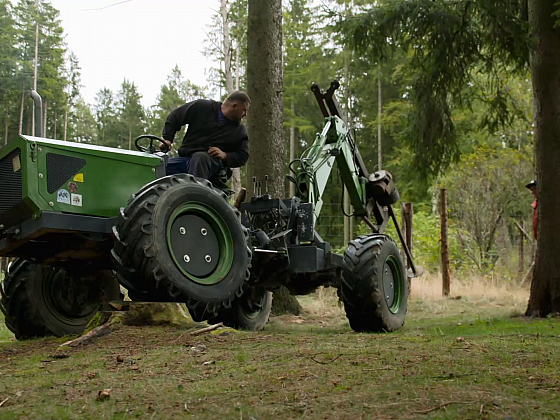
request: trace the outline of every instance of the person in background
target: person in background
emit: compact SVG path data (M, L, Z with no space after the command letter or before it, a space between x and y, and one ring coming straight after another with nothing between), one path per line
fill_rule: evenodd
M535 241L537 238L538 212L538 200L537 181L533 180L524 187L528 188L530 190L534 198L534 200L531 206L533 209L533 229Z

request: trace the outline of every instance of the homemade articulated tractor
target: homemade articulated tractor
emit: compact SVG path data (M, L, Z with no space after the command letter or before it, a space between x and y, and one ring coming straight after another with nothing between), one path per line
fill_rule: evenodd
M315 84L312 88L326 121L324 129L300 158L291 162L289 180L296 184L297 196L287 199L274 198L261 191L262 182L254 182L254 195L246 202L228 203L231 193L224 183L223 175L212 180L197 179L189 175L166 176L167 155L156 148L159 137L145 134L136 139L137 152L42 138L41 97L33 91L37 137L20 135L0 151L0 257L15 257L0 287L0 305L7 327L20 339L51 335L80 334L98 311L112 311L122 307L121 284L132 301L151 302L184 302L195 321L220 321L231 327L250 330L261 330L269 319L273 291L283 285L294 295L308 294L322 286L337 287L352 329L362 332L395 331L403 325L407 308L408 278L421 274L421 267L415 266L396 222L392 206L399 198L391 175L383 170L369 175L349 129L342 120L334 94L339 85L335 80L325 93ZM322 205L322 196L335 160L354 209L353 216L366 222L373 232L351 241L343 256L332 252L330 244L321 239L315 229ZM383 233L391 217L394 222L411 267L407 273L394 240Z

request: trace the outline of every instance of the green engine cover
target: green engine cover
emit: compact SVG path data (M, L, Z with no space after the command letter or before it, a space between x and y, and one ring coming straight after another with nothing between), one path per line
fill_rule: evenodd
M0 150L0 229L7 229L30 219L39 219L44 211L109 218L117 216L120 207L126 206L130 197L146 184L166 174L162 157L145 153L28 136L21 136Z

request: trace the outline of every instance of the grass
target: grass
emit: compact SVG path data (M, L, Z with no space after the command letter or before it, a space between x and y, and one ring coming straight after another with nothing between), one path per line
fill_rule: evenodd
M188 330L200 327L192 322L187 329L156 327L121 327L111 334L83 347L59 350L58 346L64 339L44 339L25 342L10 341L5 331L0 331L0 402L9 398L0 409L0 418L97 418L295 419L486 418L558 418L560 412L559 319L534 320L518 316L525 309L527 291L491 288L476 280L453 287L454 299L440 299L437 280L429 279L415 281L406 327L393 334L356 334L350 330L333 292L328 289L300 299L307 312L301 317L285 316L273 318L265 331L253 333L222 330L192 338ZM109 388L110 399L97 401L98 391Z

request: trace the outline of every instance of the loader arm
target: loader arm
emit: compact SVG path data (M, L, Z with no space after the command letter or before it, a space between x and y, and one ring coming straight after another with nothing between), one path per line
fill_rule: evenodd
M356 159L357 147L348 130L345 123L337 116L328 116L322 132L317 134L313 145L306 150L298 160L292 163L299 163L299 167L294 171L297 188L296 196L305 202L312 203L314 208L314 223L319 217L323 203L322 197L335 162L335 160L345 188L348 192L354 211L354 216L368 216L366 193L367 178L362 175L362 171Z

